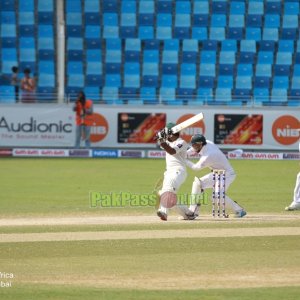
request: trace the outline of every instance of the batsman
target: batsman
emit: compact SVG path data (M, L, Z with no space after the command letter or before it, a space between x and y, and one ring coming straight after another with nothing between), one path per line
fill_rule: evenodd
M229 186L235 179L236 175L234 170L226 157L220 149L212 142L206 139L203 135L199 134L192 135L191 142L192 147L189 151L194 151L200 155L199 161L195 164L188 160L186 162L187 166L194 170L194 171L199 170L206 168L210 168L212 172L214 170L225 170L225 192ZM189 208L190 211L195 211L195 214L199 214L199 204L197 200L198 195L202 193L208 188L213 188L213 173L211 172L210 173L200 178L195 176L192 186L192 190L191 194L193 200ZM246 211L236 202L226 195L225 198L226 207L230 207L235 213L235 217L240 218L246 216Z
M186 163L185 165L186 160L187 150L189 146L180 136L179 130L176 134L173 130L176 124L172 123L168 123L166 127L159 132L158 132L156 137L161 148L166 151L166 170L164 173L164 177L162 187L158 193L160 198L160 205L157 214L160 219L167 222L168 214L168 209L171 208L177 204L177 193L180 187L187 178ZM184 205L180 206L176 206L178 213L185 219L194 219L195 215L189 210L187 206Z

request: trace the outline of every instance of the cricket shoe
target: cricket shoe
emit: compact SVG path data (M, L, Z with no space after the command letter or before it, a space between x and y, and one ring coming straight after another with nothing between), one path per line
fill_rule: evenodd
M182 220L192 220L196 219L199 215L199 212L200 204L197 204L197 205L194 211L190 211L189 209L189 213L185 213L185 216L182 217Z
M284 209L287 211L291 211L300 210L300 203L293 203Z
M157 215L161 220L166 221L167 221L167 214L161 211L157 211Z
M247 215L247 212L245 210L241 210L236 212L235 213L235 218L242 218Z

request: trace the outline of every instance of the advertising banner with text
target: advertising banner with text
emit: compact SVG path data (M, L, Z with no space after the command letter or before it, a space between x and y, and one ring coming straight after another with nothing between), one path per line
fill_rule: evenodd
M275 108L269 109L240 108L176 107L159 106L155 107L141 106L137 107L127 106L111 106L95 105L91 130L91 148L119 148L128 149L133 148L158 149L154 139L156 132L170 122L179 124L200 112L204 113L204 119L181 131L181 135L188 143L192 135L197 133L205 135L207 139L213 141L223 149L276 150L298 150L300 127L300 111L289 109L284 110ZM73 148L75 141L75 116L71 105L18 105L0 105L0 147L62 147Z

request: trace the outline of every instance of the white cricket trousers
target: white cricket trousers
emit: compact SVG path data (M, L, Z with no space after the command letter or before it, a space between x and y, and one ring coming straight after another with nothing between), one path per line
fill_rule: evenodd
M213 172L210 173L200 178L196 177L195 176L194 181L192 187L192 196L196 198L197 196L198 195L202 193L202 190L205 190L209 188L213 188ZM226 194L225 199L225 205L230 208L236 212L241 211L243 208L240 206L234 201L229 197ZM233 173L225 172L225 190L226 192L230 185L235 179L237 174ZM192 211L195 211L197 204L191 204L189 209Z
M161 195L165 192L171 192L175 194L177 194L178 191L181 185L183 184L187 177L187 173L185 169L179 169L175 168L177 169L170 169L165 171L164 174L164 178L162 188L159 192L159 195ZM168 209L161 205L160 206L159 210L165 213L167 213Z
M300 171L297 175L296 180L296 182L294 190L293 203L298 204L300 204Z

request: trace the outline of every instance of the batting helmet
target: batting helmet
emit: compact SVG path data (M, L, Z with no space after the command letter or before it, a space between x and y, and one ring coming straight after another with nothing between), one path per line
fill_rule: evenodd
M195 144L199 143L203 145L206 145L207 144L206 139L203 135L199 134L194 134L196 135L193 135L191 139L191 143L192 145Z
M167 129L172 129L175 125L176 127L176 124L171 122L166 125Z

